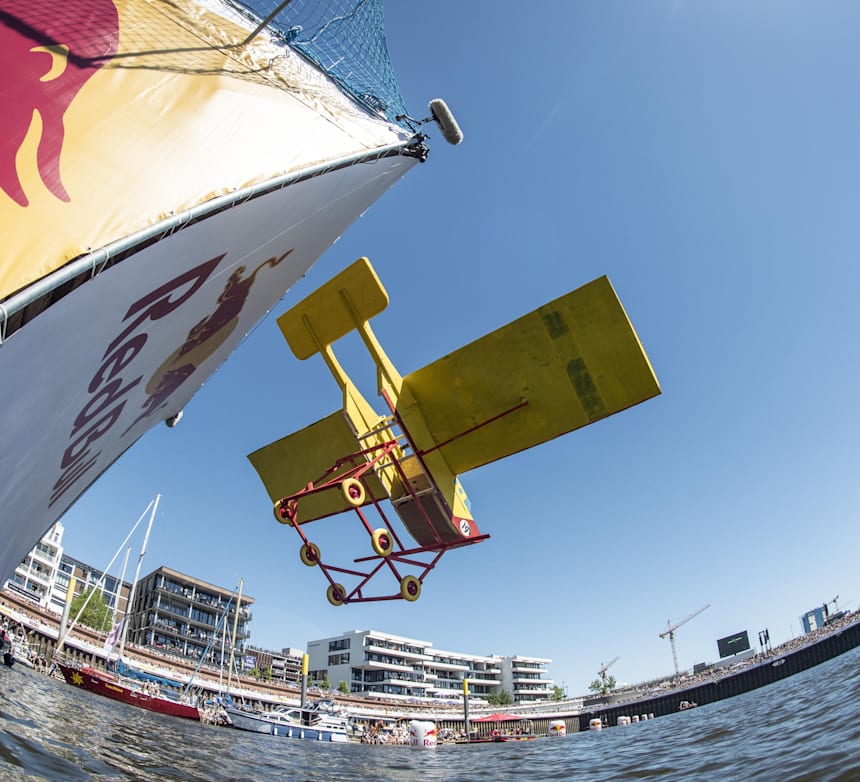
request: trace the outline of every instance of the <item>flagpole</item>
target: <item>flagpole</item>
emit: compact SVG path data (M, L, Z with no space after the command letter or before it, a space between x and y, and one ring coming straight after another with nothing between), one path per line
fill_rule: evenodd
M130 622L130 613L133 607L133 603L142 562L145 554L149 536L161 495L157 493L152 509L137 564L134 579L126 606L126 611L124 617L124 623L119 658L123 658Z

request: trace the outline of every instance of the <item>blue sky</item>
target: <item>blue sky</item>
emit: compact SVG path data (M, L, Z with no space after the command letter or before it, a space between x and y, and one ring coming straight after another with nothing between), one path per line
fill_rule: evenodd
M431 129L432 156L383 197L315 266L191 402L178 428L157 427L140 441L65 515L67 552L102 567L155 492L164 495L143 571L163 564L231 588L241 576L255 601L252 642L277 649L361 627L426 639L439 648L483 654L522 654L552 658L549 675L573 693L583 693L602 663L620 656L612 671L620 681L636 681L672 672L671 648L658 633L707 603L711 607L677 631L680 666L717 659L716 638L736 631L769 629L774 644L799 631L799 614L839 594L840 607L858 608L858 426L854 398L858 384L857 316L860 146L858 4L849 2L534 2L440 2L387 4L388 45L406 102L416 117L435 96L448 101L466 135L462 146L450 147ZM463 476L476 518L491 540L447 555L426 582L420 601L330 607L321 574L299 564L297 535L273 522L269 501L244 455L335 410L340 396L320 360L296 361L281 338L273 318L362 254L370 257L392 299L372 325L404 375L603 273L611 279L652 361L664 395L583 430ZM364 367L359 347L346 345L346 364Z

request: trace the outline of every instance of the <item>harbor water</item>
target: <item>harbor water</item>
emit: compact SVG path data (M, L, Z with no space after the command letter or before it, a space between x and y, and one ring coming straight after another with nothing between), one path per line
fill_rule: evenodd
M569 733L566 738L495 744L444 745L434 749L354 744L338 745L275 738L160 716L92 695L19 666L0 669L0 780L46 780L68 782L91 780L167 780L179 782L286 780L294 781L457 782L515 780L754 780L855 782L860 779L860 649L855 650L773 685L723 701L652 720L595 732Z

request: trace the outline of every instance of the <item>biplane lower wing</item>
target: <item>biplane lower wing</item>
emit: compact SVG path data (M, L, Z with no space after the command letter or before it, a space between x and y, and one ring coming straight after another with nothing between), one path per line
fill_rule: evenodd
M278 440L250 454L248 458L260 477L272 502L299 492L311 481L324 483L349 471L350 463L345 462L337 469L333 469L343 457L356 451L356 438L342 411L336 412L292 434ZM356 505L347 503L336 484L331 489L308 495L299 506L297 522L303 523L353 509ZM371 501L370 495L380 498L388 496L372 471L362 477L369 493L364 505Z
M437 448L456 475L558 437L661 394L657 378L632 325L609 280L604 275L405 377L403 382L418 405Z

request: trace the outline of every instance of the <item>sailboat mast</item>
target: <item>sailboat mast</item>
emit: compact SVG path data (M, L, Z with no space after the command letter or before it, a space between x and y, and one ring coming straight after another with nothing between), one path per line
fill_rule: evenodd
M129 617L135 596L139 576L142 562L145 554L150 533L161 495L157 494L154 501L137 564L134 579L126 606L126 610L124 616L125 619L123 627L120 649L120 660L123 656L130 622Z
M225 654L226 642L226 625L221 625L221 649L219 671L219 695L223 695L223 663Z
M157 500L151 500L144 511L132 527L126 537L117 549L114 555L104 570L96 586L99 587L103 584L107 574L113 565L124 545L125 546L147 514L153 506L153 502L157 504ZM94 588L89 594L73 619L70 625L63 630L62 622L55 654L61 651L66 639L75 627L79 619L89 602L95 592ZM73 575L70 577L70 596L73 591L74 577ZM66 601L70 604L72 598L69 596ZM127 601L125 614L128 610L128 603Z
M119 601L121 596L129 555L130 555L131 547L130 546L126 548L118 586L116 591L112 616L112 626L116 626L116 618L119 608ZM124 611L123 616L127 613L128 605L127 603Z
M238 621L239 615L241 608L241 599L244 579L240 578L238 592L238 596L235 609L231 644L230 665L228 670L227 693L229 693L232 677Z

